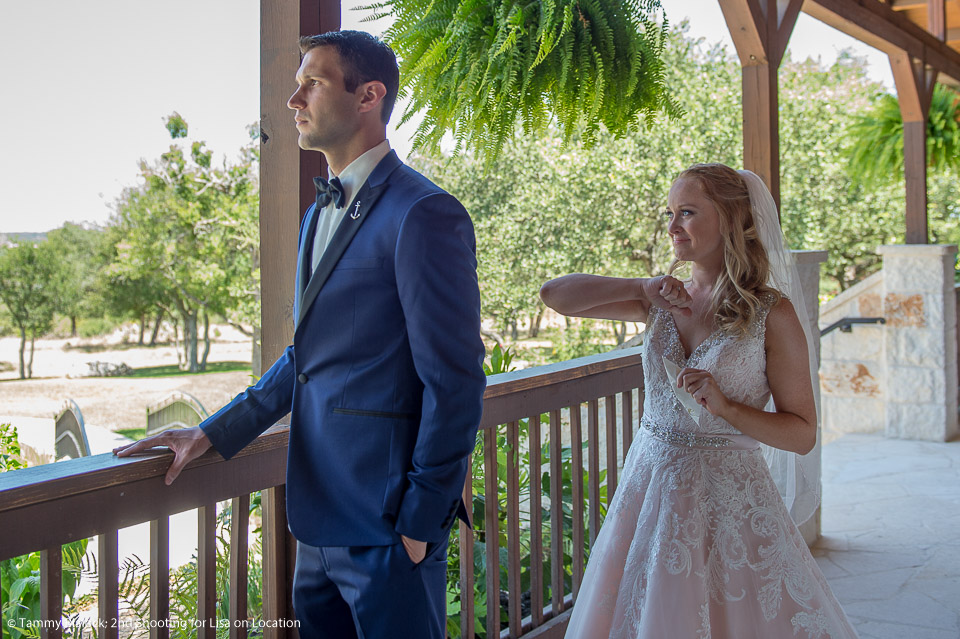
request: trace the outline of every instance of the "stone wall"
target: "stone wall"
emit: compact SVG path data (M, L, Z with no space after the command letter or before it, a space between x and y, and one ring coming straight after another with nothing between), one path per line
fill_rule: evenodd
M848 432L882 432L891 437L945 441L957 435L957 307L954 283L954 264L957 248L952 245L882 246L879 251L884 261L882 270L822 306L820 316L821 329L844 317L884 317L884 325L855 325L849 333L834 331L822 338L821 382L824 442Z
M822 435L826 443L845 433L864 432L883 432L885 427L886 377L883 331L883 325L854 325L849 333L835 330L821 338L821 360L820 369L822 412ZM824 328L845 317L883 317L884 273L880 270L821 306L819 324Z

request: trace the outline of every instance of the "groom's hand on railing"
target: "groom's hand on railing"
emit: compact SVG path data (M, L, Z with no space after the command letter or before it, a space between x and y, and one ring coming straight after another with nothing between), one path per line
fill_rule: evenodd
M213 445L202 430L198 427L183 429L172 429L127 445L113 449L113 453L119 457L126 457L140 452L151 451L159 447L166 447L175 454L174 459L165 475L165 484L169 486L173 482L188 463L204 454Z

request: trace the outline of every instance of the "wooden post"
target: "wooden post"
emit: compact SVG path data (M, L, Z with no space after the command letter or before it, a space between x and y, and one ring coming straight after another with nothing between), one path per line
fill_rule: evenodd
M756 173L765 181L780 210L780 191L778 92L777 71L804 0L718 0L742 65L744 160L744 167Z
M300 150L292 112L285 104L296 87L295 75L300 63L298 37L340 29L340 0L272 0L261 4L261 132L260 195L261 319L262 331L261 370L268 368L292 341L294 328L293 307L299 223L304 212L315 198L311 177L325 174L326 167L321 153ZM287 530L284 486L263 491L264 531L264 617L272 620L293 619L291 590L296 556L296 544ZM298 636L296 629L267 628L265 635L270 639Z
M322 153L300 150L297 143L298 135L293 123L293 112L285 105L296 86L294 78L300 62L298 40L301 35L310 35L338 29L340 24L340 0L274 0L261 3L261 126L260 201L262 324L262 370L268 368L291 342L293 334L293 308L297 238L301 216L315 198L312 177L326 173Z
M896 86L903 123L904 147L904 172L906 195L905 223L906 223L906 244L924 244L928 243L926 168L926 132L927 118L938 71L904 51L889 54L892 71Z

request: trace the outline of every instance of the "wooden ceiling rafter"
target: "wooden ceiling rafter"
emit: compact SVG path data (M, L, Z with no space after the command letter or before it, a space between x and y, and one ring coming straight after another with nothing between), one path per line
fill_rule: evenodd
M936 37L926 28L908 18L904 11L907 4L892 5L878 0L805 0L803 7L804 12L829 25L888 54L896 54L902 51L916 59L923 60L941 73L938 81L960 87L960 52L948 45L955 25L946 24L945 41ZM924 0L918 4L922 8L927 8L929 0ZM960 0L948 0L956 5Z

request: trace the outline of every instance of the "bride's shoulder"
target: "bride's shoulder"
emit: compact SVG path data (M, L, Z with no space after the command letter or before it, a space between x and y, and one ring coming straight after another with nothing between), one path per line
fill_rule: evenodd
M798 335L803 337L803 331L797 313L791 300L783 295L769 309L767 313L765 330L767 343L775 342L781 339L795 339Z

